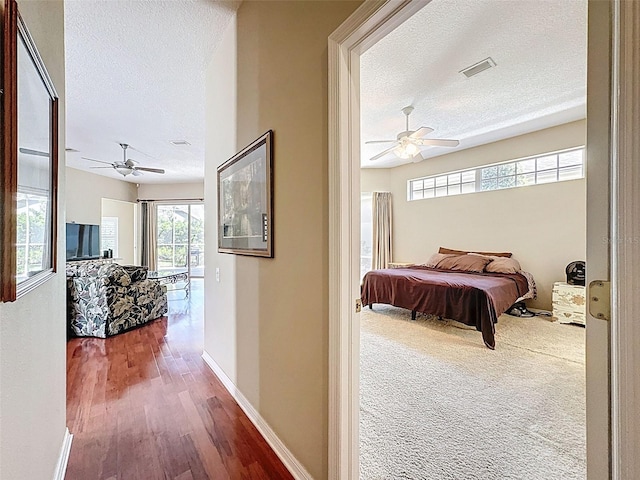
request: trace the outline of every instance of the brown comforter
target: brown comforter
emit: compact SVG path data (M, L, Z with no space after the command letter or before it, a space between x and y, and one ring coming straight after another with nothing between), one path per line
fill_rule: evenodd
M361 294L362 303L366 306L376 303L388 304L414 311L435 315L454 320L476 327L482 334L485 345L491 349L495 349L494 326L498 317L528 291L528 281L523 275L513 274L477 273L443 270L417 266L406 268L386 269L370 271L364 277Z

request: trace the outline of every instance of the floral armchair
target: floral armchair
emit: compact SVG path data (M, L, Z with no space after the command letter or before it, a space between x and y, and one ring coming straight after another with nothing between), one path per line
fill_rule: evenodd
M157 280L147 279L147 267L122 266L117 264L90 263L67 263L68 303L68 316L69 332L71 336L90 336L104 338L123 332L166 314L168 310L167 305L166 287L160 284Z

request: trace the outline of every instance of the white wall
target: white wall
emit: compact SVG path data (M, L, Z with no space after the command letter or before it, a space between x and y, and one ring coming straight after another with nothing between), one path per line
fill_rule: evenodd
M216 168L237 151L271 128L274 132L274 259L268 259L218 254L214 242L208 242L207 249L205 348L311 475L319 480L327 477L328 407L328 253L327 38L358 6L359 2L291 1L244 1L238 9L236 29L229 30L207 71L207 136L205 174L206 206L209 212L216 212ZM217 238L215 227L209 222L206 238ZM220 283L215 281L215 267L220 268Z
M101 224L102 198L131 202L135 202L137 198L137 188L135 184L67 167L66 172L67 199L66 216L66 222Z
M551 310L551 294L553 282L565 280L564 268L572 260L586 260L586 183L584 179L549 184L408 202L406 196L408 179L487 164L585 144L586 121L582 120L497 142L430 159L422 162L389 169L362 169L361 191L386 190L393 193L394 232L393 259L397 261L422 263L441 246L466 250L511 251L525 270L533 273L538 289L538 299L528 304L535 307Z
M35 1L19 1L20 11L33 37L59 95L59 180L58 203L58 273L53 278L15 302L0 304L0 478L4 480L47 480L52 479L63 441L66 421L66 305L64 269L65 147L65 79L64 56L64 17L63 2L57 0Z
M136 229L136 217L137 203L127 202L102 198L102 217L118 217L118 251L114 256L120 259L118 263L125 265L129 265L138 264Z
M167 184L140 184L137 193L139 199L153 200L174 199L200 199L204 198L204 182L200 183L189 183Z

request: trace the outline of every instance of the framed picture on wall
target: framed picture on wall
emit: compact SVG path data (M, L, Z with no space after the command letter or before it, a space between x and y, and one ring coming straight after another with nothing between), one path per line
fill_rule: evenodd
M218 202L218 252L273 258L273 132L270 130L217 168Z

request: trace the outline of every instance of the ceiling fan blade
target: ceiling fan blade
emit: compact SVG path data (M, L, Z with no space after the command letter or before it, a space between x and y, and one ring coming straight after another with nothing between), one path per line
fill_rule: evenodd
M133 169L134 171L138 170L142 171L146 171L154 173L164 174L166 170L162 169L153 168L141 167L134 167Z
M132 171L132 175L135 176L142 176L143 174L142 172L137 169L135 169Z
M90 158L86 157L80 157L83 159L100 163L103 163L109 165L113 165L112 163L103 161Z
M421 139L415 143L422 146L436 146L451 147L455 147L459 145L459 140L441 139Z
M49 157L49 153L31 149L25 148L19 148L19 152L25 154L39 156L45 157Z
M397 140L395 139L393 140L380 140L370 141L366 141L365 144L372 144L385 143L396 142Z
M409 137L414 139L418 139L429 133L435 131L431 128L422 126L424 127L421 127L409 136Z
M389 148L370 158L371 161L373 161L377 160L390 153L395 149L397 145L395 145Z

